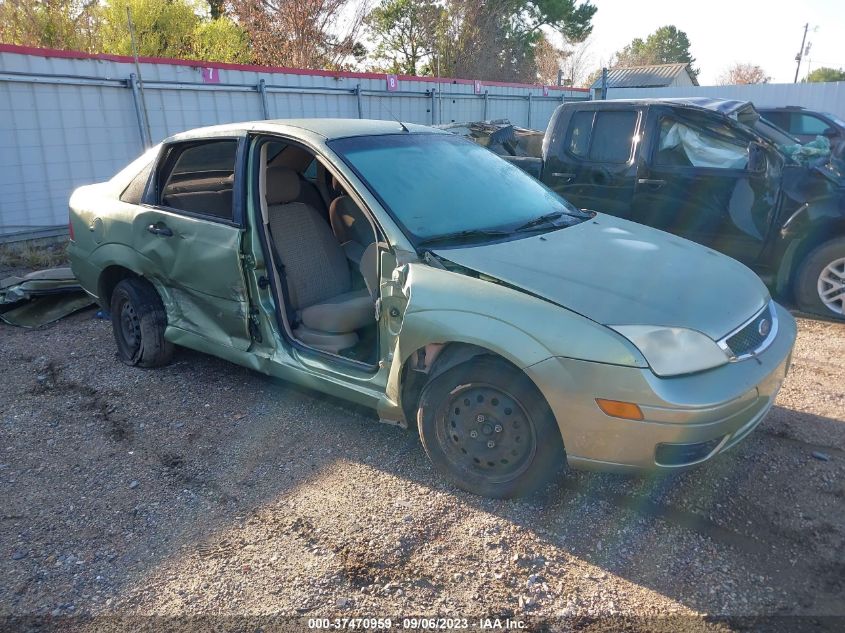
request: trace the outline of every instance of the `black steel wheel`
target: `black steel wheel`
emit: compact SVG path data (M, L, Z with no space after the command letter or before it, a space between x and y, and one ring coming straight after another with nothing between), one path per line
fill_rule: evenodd
M154 367L163 365L170 361L173 350L173 345L164 339L164 333L166 326L166 314L160 298L151 284L140 278L126 278L117 284L112 294L110 307L113 330L119 358L128 365L146 367Z
M418 418L421 439L431 461L459 487L479 495L495 497L511 497L529 493L544 485L559 470L563 456L563 447L559 430L552 414L542 395L524 373L501 359L481 355L438 376L425 387L421 396Z

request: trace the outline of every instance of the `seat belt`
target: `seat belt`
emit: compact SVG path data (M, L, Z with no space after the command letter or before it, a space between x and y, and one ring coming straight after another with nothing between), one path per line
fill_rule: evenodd
M283 295L291 295L290 287L287 282L286 271L278 252L272 235L272 231L269 224L267 224L267 231L270 237L269 241L272 258L278 275ZM291 304L291 297L287 296L282 296L281 298L284 304L286 317L291 330L295 329L299 324L295 310Z

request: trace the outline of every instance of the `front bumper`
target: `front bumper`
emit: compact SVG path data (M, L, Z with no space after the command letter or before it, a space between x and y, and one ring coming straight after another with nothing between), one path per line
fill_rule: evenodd
M753 430L771 408L787 372L796 335L796 322L784 308L776 305L779 327L777 337L768 348L757 356L692 375L660 378L647 369L619 366L555 357L527 368L527 372L545 395L560 426L569 465L578 468L609 471L628 471L683 468L705 461L738 443ZM610 417L597 408L595 397L638 403L645 419L638 421Z

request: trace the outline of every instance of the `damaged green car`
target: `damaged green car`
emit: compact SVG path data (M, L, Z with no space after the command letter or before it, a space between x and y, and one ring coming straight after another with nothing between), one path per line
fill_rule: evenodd
M427 127L383 121L317 119L256 122L201 129L170 137L107 182L79 188L70 200L71 266L84 289L110 310L119 357L128 364L151 368L169 362L174 344L197 349L257 370L375 408L383 422L418 426L423 446L433 463L459 487L483 495L505 497L528 493L552 479L562 465L603 470L677 469L706 461L748 435L768 412L787 371L797 329L791 315L773 301L755 274L734 260L683 239L618 218L579 210L513 165L465 139Z

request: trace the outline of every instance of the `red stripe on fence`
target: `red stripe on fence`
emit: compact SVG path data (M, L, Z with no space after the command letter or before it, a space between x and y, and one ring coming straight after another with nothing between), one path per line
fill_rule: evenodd
M139 57L140 62L150 64L163 64L185 66L199 68L216 68L222 70L230 70L315 76L386 80L386 74L366 72L336 71L264 66L196 60L150 57ZM89 59L129 63L134 61L134 57L99 53L87 53L80 51L53 49L5 44L0 44L0 52L4 52L43 57L52 57L70 59ZM469 79L398 75L399 81L415 81L435 83L473 85L475 80ZM543 85L493 81L482 81L482 86L525 88L536 88L542 91ZM577 88L562 86L546 86L550 90L584 92L589 92L588 88Z

